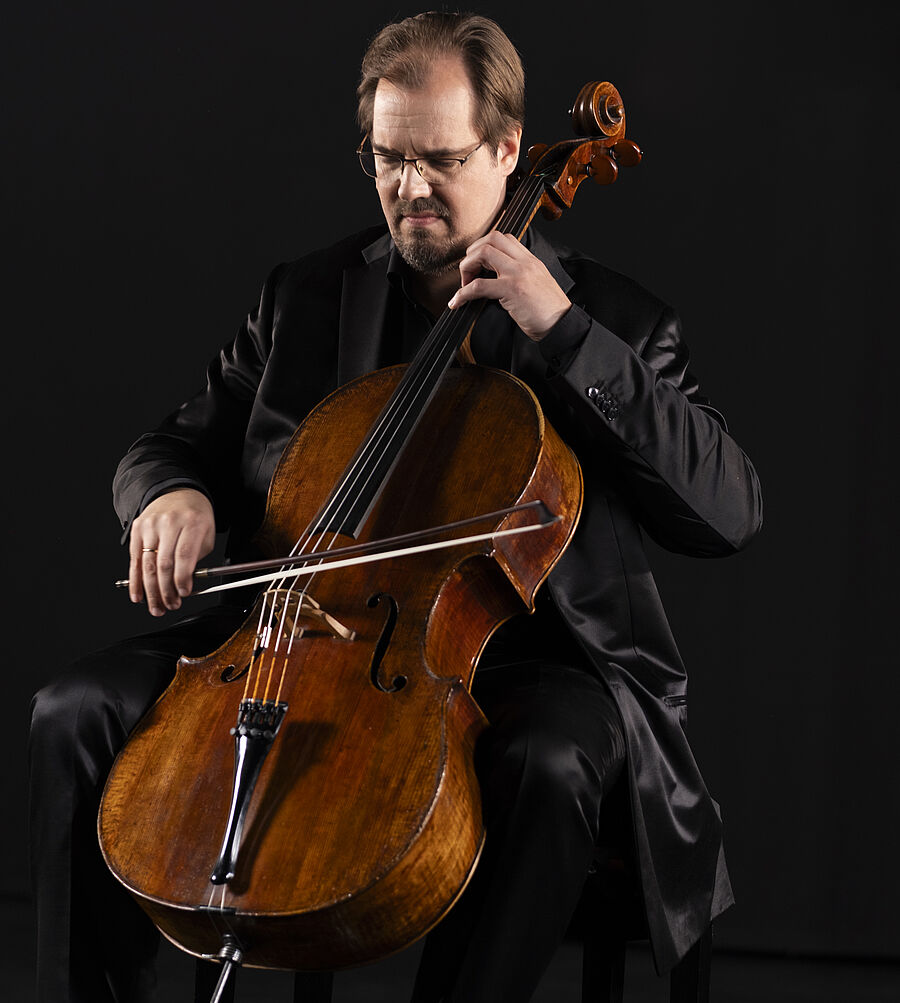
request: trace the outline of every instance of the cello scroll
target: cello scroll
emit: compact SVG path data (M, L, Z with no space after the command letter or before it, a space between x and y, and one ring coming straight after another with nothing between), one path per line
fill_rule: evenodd
M582 87L570 112L574 133L584 139L560 143L551 147L546 144L535 144L527 150L533 173L547 174L547 193L539 206L546 218L557 219L564 208L570 208L578 187L587 177L602 185L614 183L618 175L619 166L630 167L640 162L643 154L637 144L625 138L625 116L624 105L617 89L610 82L589 82Z

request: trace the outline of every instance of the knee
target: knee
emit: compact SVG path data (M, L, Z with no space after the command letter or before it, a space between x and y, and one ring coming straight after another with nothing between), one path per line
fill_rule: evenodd
M110 762L124 738L115 705L115 697L105 692L103 687L80 662L42 688L32 697L29 736L29 757L33 767L78 772L78 764L93 764L87 771L93 775L101 762ZM88 777L89 782L98 778Z
M602 796L615 778L608 775L617 771L618 757L614 757L613 763L599 762L568 735L538 728L510 736L495 735L482 755L480 773L488 812L495 806L514 803L532 815L545 813L559 820L571 816L595 835Z
M71 723L73 707L80 701L65 676L50 682L35 693L31 700L30 713L29 740L32 747L57 737L62 733L72 731Z
M64 733L77 733L84 722L86 716L90 717L98 702L98 694L90 684L74 671L57 677L34 694L31 705L30 734L36 738Z

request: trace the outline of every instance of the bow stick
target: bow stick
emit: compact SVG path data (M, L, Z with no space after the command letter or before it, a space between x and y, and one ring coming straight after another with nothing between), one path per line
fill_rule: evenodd
M193 574L195 579L278 568L274 573L230 582L191 592L190 597L288 578L293 578L322 571L419 553L537 530L558 522L559 516L552 514L540 498L529 502L435 527L361 544L354 544L325 551L304 553L216 567L196 569ZM539 521L530 525L495 531L415 546L408 546L384 550L402 544L408 544L435 534L471 526L489 519L495 519L532 510L537 513ZM126 588L129 583L128 578L114 582L116 588ZM291 566L314 564L312 568Z

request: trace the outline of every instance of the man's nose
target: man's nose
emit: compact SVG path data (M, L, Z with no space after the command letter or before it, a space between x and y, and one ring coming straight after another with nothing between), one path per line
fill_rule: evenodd
M401 174L398 191L398 196L405 201L411 201L416 198L428 197L431 193L431 187L419 173L414 163L404 163Z

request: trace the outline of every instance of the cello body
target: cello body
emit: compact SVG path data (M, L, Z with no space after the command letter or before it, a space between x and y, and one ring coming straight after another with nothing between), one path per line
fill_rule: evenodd
M533 607L533 597L572 537L581 507L582 483L577 460L545 420L533 392L509 374L465 365L449 369L368 513L356 541L376 540L539 499L560 519L536 532L316 574L306 587L309 597L340 629L319 618L279 610L271 622L285 643L260 657L260 599L240 631L207 658L180 660L173 682L139 725L109 774L98 823L106 863L171 941L195 956L215 956L227 932L240 943L247 966L325 971L375 960L411 944L441 919L461 893L475 868L484 839L473 751L486 721L469 693L479 655L498 624ZM309 527L398 384L406 367L393 367L352 382L325 399L298 428L278 464L257 542L263 554L284 554ZM249 669L257 661L255 685L285 710L248 802L233 873L211 882L228 814L235 764L233 729ZM499 518L497 531L516 524L519 513ZM329 545L347 538L323 529Z

